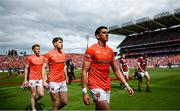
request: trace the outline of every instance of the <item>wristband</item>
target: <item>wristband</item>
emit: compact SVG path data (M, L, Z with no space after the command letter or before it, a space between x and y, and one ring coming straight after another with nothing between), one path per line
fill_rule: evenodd
M86 87L82 89L82 93L85 94L87 93L87 88Z
M123 85L127 88L129 87L129 86L127 82Z

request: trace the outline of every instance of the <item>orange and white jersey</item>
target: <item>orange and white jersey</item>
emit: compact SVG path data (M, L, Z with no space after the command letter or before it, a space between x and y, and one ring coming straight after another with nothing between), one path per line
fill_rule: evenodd
M64 52L62 51L58 52L57 50L52 50L50 51L43 56L45 57L44 62L47 63L49 66L49 73L48 78L49 82L61 82L65 81L65 74L64 69L66 57Z
M42 65L44 60L44 56L39 55L41 56L36 56L34 53L33 55L27 56L26 59L27 64L29 64L30 69L29 76L29 80L41 80L42 78Z
M106 91L110 90L110 79L109 75L110 71L110 68L112 61L115 61L114 54L111 48L107 47L109 46L102 47L97 44L95 44L86 50L84 58L85 61L91 62L91 64L88 76L88 84L90 89L101 88Z

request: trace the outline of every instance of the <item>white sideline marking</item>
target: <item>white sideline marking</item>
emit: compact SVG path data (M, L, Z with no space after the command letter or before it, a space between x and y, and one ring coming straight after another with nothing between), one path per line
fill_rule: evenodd
M17 88L21 88L21 86L16 86L12 87L6 87L0 88L0 90L11 89Z

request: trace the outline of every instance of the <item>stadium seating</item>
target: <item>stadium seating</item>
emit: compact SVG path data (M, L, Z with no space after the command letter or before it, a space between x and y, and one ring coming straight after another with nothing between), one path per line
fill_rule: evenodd
M157 65L160 66L167 66L169 62L170 63L173 65L180 65L180 55L178 54L168 54L164 55L150 56L148 59L148 66L153 67ZM23 70L25 66L25 56L0 56L0 70L3 71L1 70L6 70L10 67L14 69L19 69ZM82 68L83 58L84 55L82 54L67 54L68 59L72 59L74 64L76 68ZM128 60L128 65L131 67L136 67L137 59L137 57L130 57L126 60Z

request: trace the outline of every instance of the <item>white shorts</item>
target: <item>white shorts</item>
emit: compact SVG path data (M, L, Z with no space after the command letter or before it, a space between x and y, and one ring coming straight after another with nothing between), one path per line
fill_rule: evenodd
M148 75L148 72L147 71L143 72L138 72L138 73L140 77L145 77L143 76Z
M128 76L128 71L124 72L123 73L124 76Z
M31 87L42 86L42 80L29 80L29 87Z
M90 92L95 102L95 100L101 101L105 101L106 99L109 104L110 100L110 89L109 91L105 91L102 89L99 88L95 89L90 89Z
M54 93L65 91L67 91L67 86L66 81L62 81L64 82L49 82L49 92Z

